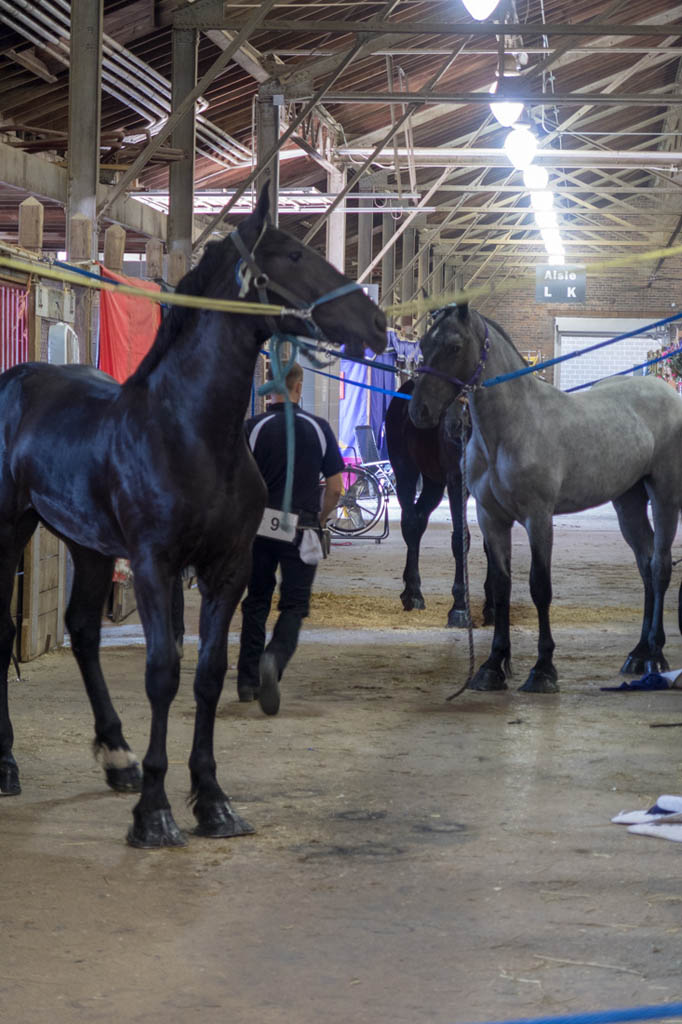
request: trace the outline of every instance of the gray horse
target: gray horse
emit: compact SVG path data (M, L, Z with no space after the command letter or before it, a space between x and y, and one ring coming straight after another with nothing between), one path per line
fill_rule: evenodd
M525 362L501 326L460 304L440 310L421 344L425 362L410 403L410 416L417 427L435 426L444 408L462 391L468 392L473 432L466 450L468 488L476 499L478 519L490 557L495 618L492 652L468 685L475 690L505 690L510 667L511 528L516 521L525 527L531 547L530 591L539 619L538 660L520 689L529 692L557 692L559 679L553 662L554 643L550 628L553 515L577 512L612 500L624 539L633 550L644 585L644 610L641 637L620 671L635 674L665 670L663 617L664 597L671 578L671 550L682 505L682 401L667 384L655 377L619 377L605 380L582 394L567 395L529 373L487 387L494 377L525 368ZM650 500L653 528L646 512Z

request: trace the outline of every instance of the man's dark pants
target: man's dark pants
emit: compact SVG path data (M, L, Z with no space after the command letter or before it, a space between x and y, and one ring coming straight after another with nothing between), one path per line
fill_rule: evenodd
M317 566L304 563L300 558L298 548L291 543L258 537L254 540L252 571L247 594L242 604L243 617L238 665L238 690L249 688L255 691L259 688L259 659L265 649L274 655L280 678L296 648L302 621L309 613L310 596ZM281 571L280 597L278 606L279 614L269 645L265 646L266 624L276 583L276 571L279 564Z

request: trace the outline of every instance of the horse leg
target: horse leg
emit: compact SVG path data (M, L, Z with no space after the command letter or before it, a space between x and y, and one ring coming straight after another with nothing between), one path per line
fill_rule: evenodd
M650 653L645 668L645 672L659 672L668 670L669 666L663 652L666 639L663 624L664 602L672 574L672 547L678 526L679 512L677 502L664 501L656 494L652 494L651 499L654 530L654 549L651 564L652 585L654 594L654 604L648 640Z
M621 669L621 673L640 675L651 671L666 670L668 666L661 650L665 639L662 623L662 599L670 579L670 567L665 569L666 558L661 559L660 549L657 558L656 585L654 581L654 550L662 542L651 527L647 513L648 494L641 480L637 485L613 502L623 537L635 555L637 566L644 585L644 604L642 626L639 641L627 657ZM675 511L672 537L670 525L661 524L661 531L671 545L677 523L677 511ZM660 592L662 584L661 572L664 568L665 588Z
M140 791L141 777L139 762L124 738L120 719L112 703L100 664L99 652L102 612L112 584L114 559L100 554L69 541L68 546L74 562L74 576L72 589L65 616L65 623L70 636L72 650L77 661L94 716L95 732L94 748L101 756L107 783L113 789L120 792Z
M455 564L455 575L452 588L453 604L448 614L447 627L469 628L470 621L467 611L467 599L464 582L464 566L470 546L470 536L464 512L463 482L461 473L448 473L447 490L452 522L451 549Z
M444 485L423 476L422 491L416 504L414 500L419 473L418 469L411 465L401 468L400 478L396 472L396 490L401 509L401 531L407 550L403 579L405 586L400 598L405 610L424 610L425 603L421 590L421 581L419 571L419 560L420 544L431 514L441 501L444 493Z
M182 658L184 651L184 635L185 631L184 616L184 605L183 582L182 575L180 572L175 578L173 582L171 602L171 612L173 633L179 657Z
M484 604L482 612L483 626L494 625L494 605L493 601L490 568L490 559L487 546L484 541L484 551L486 559L486 574L484 582Z
M511 537L512 523L504 518L495 518L478 503L477 515L489 555L489 577L494 610L494 631L490 654L468 685L470 689L488 691L507 689L506 676L511 676L511 650L509 625L511 585Z
M194 834L217 838L232 837L252 833L253 827L233 811L229 799L217 781L214 747L214 731L216 712L227 667L227 638L230 622L248 579L248 559L246 564L230 574L230 583L214 592L199 575L202 600L200 619L200 634L201 644L194 685L196 705L194 737L189 763L191 782L191 800L197 823Z
M526 681L519 689L524 692L543 693L553 693L559 690L557 673L553 661L553 654L555 647L550 626L550 609L552 598L551 569L551 560L553 541L553 523L551 515L534 520L527 525L531 553L530 592L538 614L539 635L538 640L538 658Z
M149 744L144 758L141 796L133 811L133 822L126 837L129 845L140 848L156 848L186 845L186 839L175 823L164 787L168 764L166 745L169 710L179 685L180 661L174 634L171 607L174 576L151 558L132 560L138 608L145 634L147 650L145 674L145 688L151 708L151 724Z
M38 519L34 512L29 512L24 515L17 526L6 525L0 535L0 754L0 796L18 795L21 791L17 764L12 753L13 741L13 732L9 711L8 688L8 673L16 630L10 611L11 601L20 554L35 529Z

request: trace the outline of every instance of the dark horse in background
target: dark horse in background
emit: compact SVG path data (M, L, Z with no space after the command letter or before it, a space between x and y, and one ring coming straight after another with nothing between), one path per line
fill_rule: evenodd
M151 706L150 742L143 762L140 796L127 839L135 847L184 845L163 786L168 765L166 746L169 709L179 685L179 656L171 609L173 585L184 566L194 565L202 598L199 628L201 644L194 683L196 717L190 760L191 798L199 835L223 837L254 831L233 810L218 782L212 733L227 664L227 629L250 574L251 545L263 513L267 490L244 440L243 421L249 402L255 363L274 323L263 316L171 307L147 356L123 385L87 365L56 366L31 362L10 369L0 377L0 794L13 795L20 791L17 765L12 754L13 733L8 710L7 675L15 629L9 611L17 560L40 521L66 543L74 562L74 582L65 617L71 643L95 717L95 743L102 755L107 781L116 790L140 789L140 768L122 732L99 665L101 617L116 557L130 558L146 641L146 692ZM367 343L378 353L386 347L386 325L384 315L359 289L340 296L329 295L350 282L312 249L269 224L267 189L236 234L207 246L200 263L181 280L177 292L202 298L236 299L242 284L248 285L245 298L258 300L252 277L250 282L239 274L245 268L278 307L284 294L288 311L277 316L282 331L304 333L305 320L291 306L310 316L329 339L361 355Z
M447 488L452 520L451 549L455 564L455 575L452 588L453 604L448 614L447 627L465 627L469 625L466 607L464 577L464 553L465 535L468 550L470 538L463 507L461 462L462 450L461 404L455 401L445 412L436 426L418 429L409 418L409 400L394 397L389 404L385 419L385 435L389 458L395 474L397 496L401 507L401 530L407 549L403 579L405 586L400 596L405 611L425 608L419 569L420 544L432 513L439 505ZM494 620L488 575L486 573L483 623L488 626ZM411 395L414 389L414 381L408 380L399 388L400 394ZM422 481L421 493L415 502L420 474ZM465 428L465 441L471 432Z

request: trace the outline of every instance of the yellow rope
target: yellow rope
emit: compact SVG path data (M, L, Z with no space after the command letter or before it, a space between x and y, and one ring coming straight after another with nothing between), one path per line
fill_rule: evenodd
M434 295L428 299L416 299L409 302L395 304L385 307L385 312L392 316L414 313L422 313L454 303L465 304L494 293L500 294L528 284L530 280L535 280L535 270L529 273L511 278L497 285L483 285L462 291ZM608 269L621 267L642 262L653 262L663 258L682 254L682 244L671 247L649 251L638 255L616 257L589 264L575 264L588 274L595 274Z
M39 261L25 261L0 255L0 265L43 278L56 280L76 286L96 289L140 297L165 305L175 305L221 312L277 316L282 314L285 307L234 300L211 299L206 297L165 292L156 292L132 286L119 284L105 279L97 280L69 271L49 266Z

